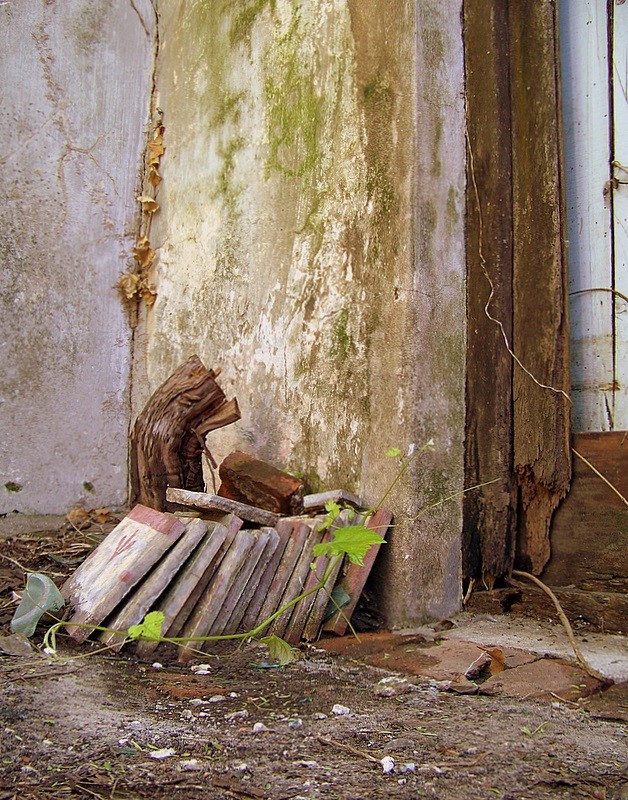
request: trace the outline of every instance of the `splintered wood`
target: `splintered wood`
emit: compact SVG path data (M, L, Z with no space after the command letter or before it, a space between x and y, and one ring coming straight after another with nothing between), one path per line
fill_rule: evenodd
M357 603L379 548L374 546L366 556L364 566L333 561L327 556L313 556L316 544L330 539L335 528L362 523L384 535L393 517L383 509L366 518L345 510L335 519L331 530L320 531L324 517L282 517L273 524L254 529L243 529L243 519L231 513L211 521L181 518L137 505L66 582L61 591L71 609L68 632L76 641L83 641L98 629L102 642L118 650L128 641L125 633L131 625L139 625L150 610L163 612L162 637L181 639L179 661L186 662L211 644L203 638L255 631L256 635L274 634L293 644L316 640L322 629L342 635ZM158 641L140 640L135 647L139 658L149 658L158 646ZM329 600L335 585L342 586L342 598L350 597L341 610ZM324 588L317 588L325 576Z

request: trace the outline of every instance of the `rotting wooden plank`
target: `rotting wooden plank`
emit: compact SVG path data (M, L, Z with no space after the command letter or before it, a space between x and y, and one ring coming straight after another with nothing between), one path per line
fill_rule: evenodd
M589 630L628 635L628 597L625 593L580 591L572 589L551 588L571 623L579 622L587 624ZM522 616L542 620L551 620L559 624L559 619L553 604L545 593L538 588L525 584L518 593L513 588L474 592L467 607L473 612L497 615L508 613L512 617Z
M541 576L543 581L552 587L573 585L578 589L589 591L628 592L628 508L611 488L577 456L574 460L574 474L570 491L557 510L552 521L551 534L552 556ZM573 447L608 479L624 497L628 497L628 432L594 432L574 435Z
M356 495L341 489L337 489L319 493L307 495L303 498L303 509L308 510L323 509L328 501L347 504L357 508L363 508L364 504L361 498Z
M315 599L303 630L301 638L306 641L313 641L317 639L319 635L331 594L338 578L342 565L342 559L338 559L332 569L324 586L315 596ZM347 525L359 525L363 524L366 518L364 514L355 514L353 517L347 516Z
M231 587L249 554L254 544L254 537L250 531L242 530L235 537L230 547L213 576L207 589L192 612L182 631L182 637L187 638L204 637L208 635L214 622L218 616ZM178 661L184 663L190 660L193 656L193 650L199 650L203 647L202 643L191 642L182 646L179 653Z
M157 605L155 610L161 610L165 617L162 629L165 636L176 636L192 610L213 572L216 562L221 559L226 538L231 540L238 529L231 519L228 525L212 522L208 523L209 530L176 579ZM136 648L136 654L141 658L147 658L158 648L158 643L151 641L139 641Z
M338 635L344 635L347 629L350 618L354 611L379 551L381 545L373 545L365 556L363 565L349 563L341 580L338 584L347 594L351 598L349 603L330 617L324 624L322 629L327 632L332 632ZM377 532L385 538L388 529L393 519L392 513L385 509L379 509L366 521L366 527Z
M130 626L140 623L153 604L171 582L184 562L207 532L207 524L201 520L191 519L187 525L185 532L132 594L118 614L111 620L107 621L107 626L113 629L126 631ZM104 644L119 649L125 642L125 635L105 632L100 636Z
M230 548L243 523L238 517L231 517L230 522L224 526L226 530L221 533L219 547L201 578L191 592L167 631L167 635L173 637L178 636L189 618Z
M301 599L293 608L282 637L290 644L298 644L301 639L304 628L318 592L313 592L316 585L320 583L331 561L328 556L319 556L313 559L305 578L305 582L301 591L305 593L312 591L310 595ZM331 540L331 531L325 531L320 541L324 543Z
M186 529L185 523L171 515L167 515L138 504L129 513L90 555L65 583L61 589L62 596L75 610L65 631L77 641L84 641L91 633L89 627L78 627L100 624L161 557L179 539Z
M463 501L464 515L462 552L464 579L508 575L513 567L516 537L516 487L512 469L513 439L512 379L514 364L504 341L512 342L512 187L508 4L500 0L464 0L464 35L466 75L467 141L466 251L467 257L467 357L465 456L465 483L467 487L488 484L465 494Z
M281 561L295 523L285 520L280 520L274 529L278 536L278 542L272 556L268 562L252 595L241 622L242 627L244 631L252 630L260 618L259 614L271 588L271 584Z
M322 541L324 533L316 529L310 529L298 560L286 585L276 610L281 608L298 597L304 590L311 572L311 566L313 559L313 547ZM274 620L269 630L269 634L282 637L286 630L293 612L292 606Z
M280 518L274 513L215 495L199 492L192 492L176 488L168 488L166 492L166 498L169 503L216 511L235 514L241 519L267 526L274 527Z
M290 524L292 529L281 560L271 582L267 594L256 621L252 627L256 627L267 619L281 607L281 600L287 584L295 569L303 550L305 543L312 532L311 528L303 522L294 521Z
M221 605L219 612L209 630L209 635L216 635L234 633L235 629L231 629L230 620L236 616L241 607L240 602L253 573L258 569L259 561L265 549L270 538L269 530L273 529L262 530L249 532L253 538L253 542L248 552L245 562L233 580Z
M224 628L224 633L235 633L240 625L253 596L258 588L260 582L266 573L268 565L274 557L275 553L280 547L280 536L274 528L261 529L267 533L266 542L253 571L249 576L247 583ZM280 550L280 557L283 550L283 546Z
M562 195L562 129L560 109L558 36L555 4L547 2L533 3L509 3L511 109L512 115L513 257L513 350L526 371L517 366L513 375L514 441L514 468L519 489L520 505L517 544L517 566L538 575L550 558L549 530L553 512L569 489L571 474L570 425L571 410L567 305L567 286Z
M305 593L312 591L310 595L301 599L294 607L288 623L284 632L283 638L290 644L297 644L301 639L306 622L319 592L313 592L314 588L320 583L330 564L330 558L326 556L320 556L312 559L313 569L311 565L302 590ZM336 530L353 523L354 513L346 508L335 518L330 528L324 531L321 540L323 544L331 541Z

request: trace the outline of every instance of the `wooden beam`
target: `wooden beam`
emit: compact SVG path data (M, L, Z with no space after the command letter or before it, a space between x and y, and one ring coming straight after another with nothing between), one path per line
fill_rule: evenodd
M194 492L176 488L167 488L166 497L169 503L213 511L219 511L224 514L228 513L237 515L241 519L267 526L274 527L279 519L278 515L268 511L222 497L202 492Z

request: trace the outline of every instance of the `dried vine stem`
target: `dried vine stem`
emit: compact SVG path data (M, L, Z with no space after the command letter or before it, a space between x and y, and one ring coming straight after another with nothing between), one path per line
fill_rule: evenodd
M571 625L560 604L556 596L548 586L535 576L525 571L513 570L512 575L517 577L521 577L534 583L551 599L555 607L561 622L564 627L577 660L581 667L592 677L606 684L609 684L609 679L590 666L586 660L575 638Z

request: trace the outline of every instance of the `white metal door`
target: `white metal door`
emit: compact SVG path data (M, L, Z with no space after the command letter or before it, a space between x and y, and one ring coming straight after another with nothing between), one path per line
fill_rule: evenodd
M561 22L561 48L570 305L573 425L575 431L594 431L628 429L628 47L628 3L624 0L562 0L560 8Z

